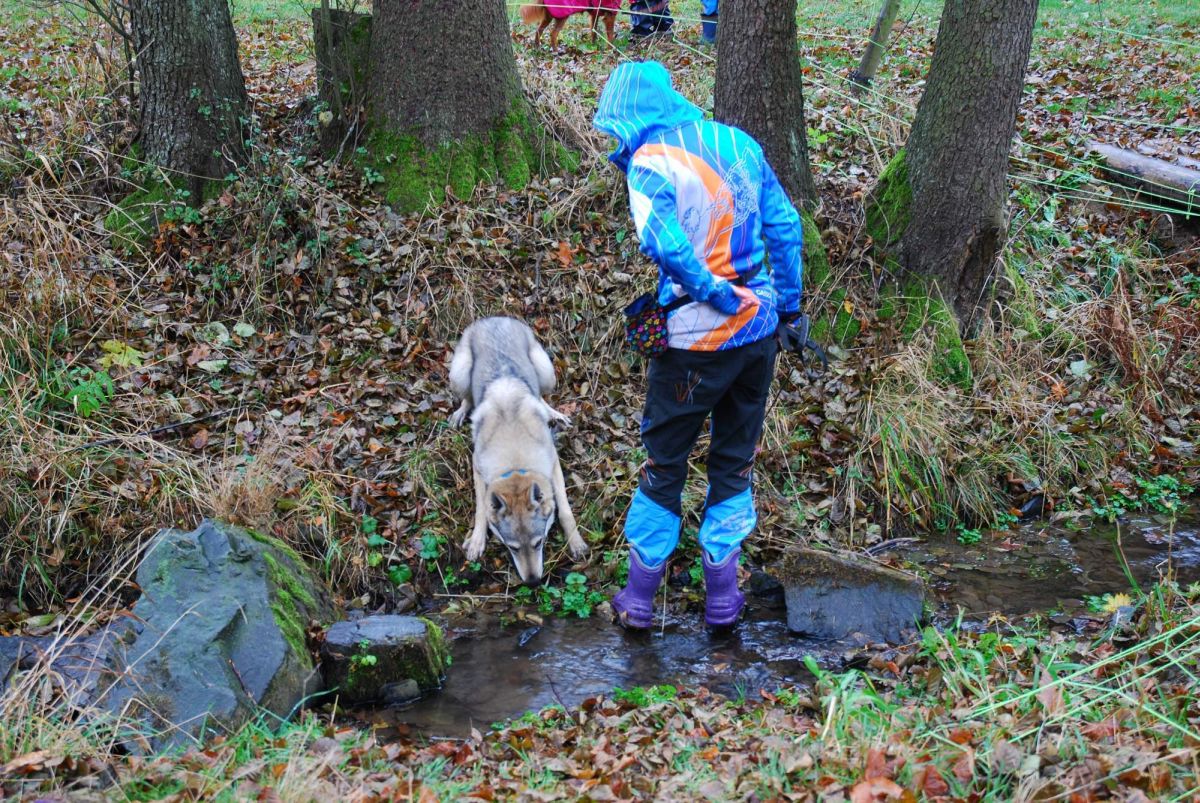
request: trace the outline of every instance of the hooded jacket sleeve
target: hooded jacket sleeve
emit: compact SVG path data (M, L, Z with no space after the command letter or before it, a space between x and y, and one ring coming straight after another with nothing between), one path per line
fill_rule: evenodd
M635 155L627 176L631 210L640 242L640 250L663 270L670 279L680 285L695 300L706 301L715 289L717 280L701 263L678 220L674 184L655 171L639 165Z
M778 296L778 309L781 314L799 313L802 294L802 224L799 214L779 182L775 173L764 158L763 163L763 179L760 202L763 235L769 252L774 278L775 289Z

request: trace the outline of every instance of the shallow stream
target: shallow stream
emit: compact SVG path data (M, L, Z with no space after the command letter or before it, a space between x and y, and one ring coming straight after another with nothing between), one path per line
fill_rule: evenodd
M834 662L856 645L814 641L788 633L782 610L768 598L750 596L748 618L731 634L713 636L703 629L699 612L668 619L649 634L627 634L603 619L548 619L542 626L502 627L496 620L484 620L462 629L451 628L453 663L443 690L406 708L371 712L368 720L434 735L457 736L556 702L568 706L613 688L664 684L705 687L727 695L753 695L808 678L801 660L809 653L823 663ZM1172 528L1150 519L1131 519L1118 528L1105 525L1079 531L1040 522L985 536L979 544L961 545L952 536L899 547L888 555L898 563L917 567L928 576L940 619L949 621L961 610L969 621L984 621L993 614L1013 616L1044 611L1063 624L1086 613L1085 597L1130 591L1121 557L1138 583L1151 583L1171 567L1180 583L1200 582L1200 520L1193 518Z

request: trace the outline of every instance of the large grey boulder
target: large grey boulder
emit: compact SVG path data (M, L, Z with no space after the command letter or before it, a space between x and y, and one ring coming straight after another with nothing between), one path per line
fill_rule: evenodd
M393 705L406 703L440 686L448 661L441 629L427 620L411 616L379 615L335 623L328 629L322 645L322 667L327 686L345 705L379 702Z
M858 633L873 641L905 642L924 617L926 594L924 584L919 577L868 561L812 549L796 547L788 550L770 572L783 585L789 630L816 638L841 639Z
M186 743L203 732L234 730L264 710L287 717L306 696L320 690L320 679L306 645L306 630L311 621L328 622L334 613L325 591L300 558L281 541L206 519L195 531L162 530L154 538L136 575L143 594L132 610L142 622L141 632L127 642L117 642L119 677L101 693L96 703L111 713L143 724L146 745L154 749Z

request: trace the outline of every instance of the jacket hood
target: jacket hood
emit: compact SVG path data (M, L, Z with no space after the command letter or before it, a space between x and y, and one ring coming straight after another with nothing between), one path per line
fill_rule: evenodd
M618 147L608 158L623 170L627 170L631 155L655 134L674 129L684 124L703 119L703 113L673 88L670 75L660 63L652 62L621 63L611 74L602 92L593 122L596 129L617 139Z

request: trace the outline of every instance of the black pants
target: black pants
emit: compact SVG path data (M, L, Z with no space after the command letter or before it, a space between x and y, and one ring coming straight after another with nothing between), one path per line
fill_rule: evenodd
M646 404L641 425L642 440L649 456L640 476L640 490L665 509L680 516L682 491L687 473L689 455L707 418L712 414L711 441L707 464L709 491L706 507L711 507L746 490L750 486L755 456L763 427L767 399L776 361L777 344L773 336L728 351L704 352L673 349L650 361Z

